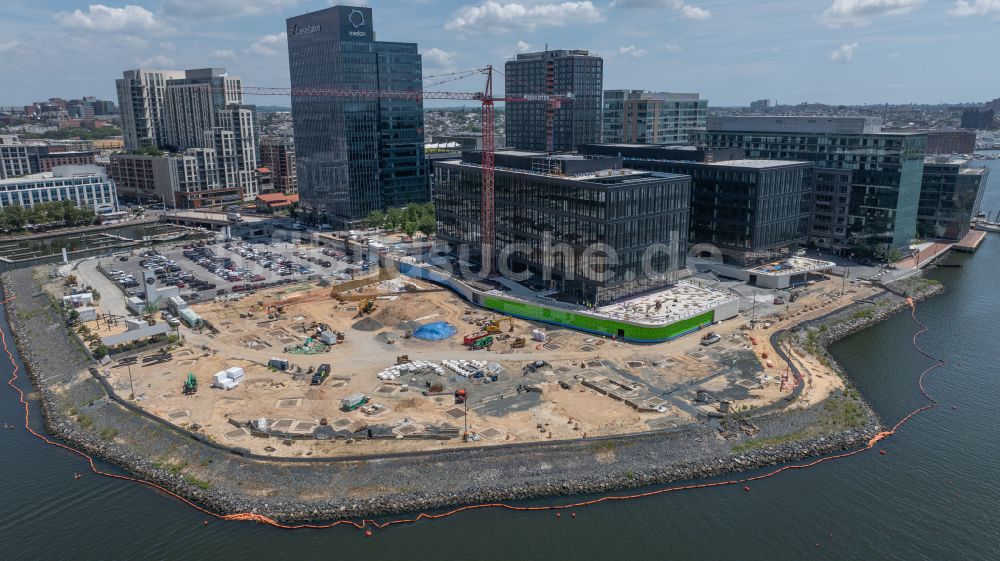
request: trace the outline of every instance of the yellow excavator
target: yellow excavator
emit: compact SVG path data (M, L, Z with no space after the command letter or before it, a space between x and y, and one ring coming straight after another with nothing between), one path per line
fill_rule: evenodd
M492 334L502 333L501 325L505 322L509 325L508 332L514 332L514 327L513 318L509 317L495 319L489 321L485 328L485 332Z
M376 308L376 302L375 298L366 298L358 303L358 315L355 317L361 317L368 314L372 313Z

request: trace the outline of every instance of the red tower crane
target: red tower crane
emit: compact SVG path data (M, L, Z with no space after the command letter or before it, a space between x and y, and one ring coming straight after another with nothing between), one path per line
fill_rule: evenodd
M520 102L545 101L547 109L547 128L551 128L552 114L564 101L571 100L571 95L536 94L510 97L495 97L493 93L493 66L489 65L476 71L487 76L483 92L466 92L324 88L278 88L243 86L243 95L268 95L334 97L380 99L404 99L420 101L427 99L452 100L471 100L481 102L482 134L481 168L482 172L481 215L481 241L482 271L486 274L492 274L496 269L494 248L496 239L495 224L495 190L494 186L495 162L494 107L495 102ZM546 134L550 139L551 146L551 134Z

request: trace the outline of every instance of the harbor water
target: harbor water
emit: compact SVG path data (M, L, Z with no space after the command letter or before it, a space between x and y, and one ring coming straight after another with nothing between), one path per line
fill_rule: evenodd
M917 306L918 317L932 329L920 339L926 350L951 362L929 374L925 387L942 405L918 416L882 444L886 455L873 452L756 482L749 493L736 486L694 491L588 507L557 519L552 512L533 513L483 510L376 531L370 538L348 526L325 530L286 531L244 522L211 521L203 527L204 516L175 500L142 486L90 475L82 458L42 443L20 428L0 431L0 557L7 560L220 559L553 559L789 560L818 559L992 560L1000 557L1000 450L996 445L1000 370L997 366L997 319L1000 315L1000 234L990 234L977 254L949 257L962 267L938 269L929 274L944 284L948 291ZM910 345L916 327L906 313L837 344L832 351L889 425L924 401L917 387L917 375L931 363ZM0 391L0 421L20 427L22 414L14 392L4 387ZM982 209L1000 210L1000 160L984 162L995 169ZM4 357L0 362L0 375L6 381L11 368ZM565 502L567 498L552 498L536 504ZM77 481L74 472L88 474Z

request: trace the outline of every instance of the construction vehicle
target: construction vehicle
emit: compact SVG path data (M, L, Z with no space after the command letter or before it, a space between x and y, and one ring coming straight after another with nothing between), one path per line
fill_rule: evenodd
M514 332L514 327L513 320L510 316L505 318L495 319L489 321L485 328L487 333L494 334L501 333L502 331L501 327L502 323L507 322L509 326L508 332Z
M466 402L467 394L466 390L461 388L454 391L454 396L455 400L455 404L463 404Z
M484 331L465 336L463 340L464 345L471 346L477 341L488 336L490 334Z
M330 364L323 363L319 367L313 375L311 379L311 385L318 385L322 384L329 375L331 370Z
M493 336L489 335L476 340L470 345L470 349L473 350L489 349L492 345L494 340Z
M366 298L360 302L358 306L358 313L356 317L361 317L368 314L372 313L376 308L376 303L375 298Z
M526 344L526 337L518 337L512 341L511 346L512 349L519 348L524 348Z
M280 315L284 313L284 307L274 304L269 304L266 309L267 313L269 319L277 319Z
M198 384L197 379L193 373L189 373L184 383L183 390L183 395L191 395L197 392Z
M721 337L717 334L713 332L709 332L704 335L701 339L701 345L705 346L709 346L718 342L721 341Z

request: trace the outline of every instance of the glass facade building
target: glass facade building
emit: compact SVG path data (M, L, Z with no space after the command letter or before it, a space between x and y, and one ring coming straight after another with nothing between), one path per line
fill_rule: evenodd
M508 103L504 109L507 147L536 151L546 151L551 141L551 150L558 152L569 152L584 144L600 142L601 134L603 71L603 59L584 50L554 50L531 53L522 53L505 63L505 95L512 97L544 94L560 96L572 96L571 100L563 101L553 110L551 124L547 118L550 101L543 100Z
M989 167L971 167L967 159L936 158L930 157L925 160L917 223L918 234L921 238L954 241L959 241L969 233L971 221L978 215L981 201L989 176Z
M814 162L818 172L824 169L851 171L845 236L847 244L881 253L896 248L905 248L916 236L917 211L927 138L921 133L881 132L880 124L861 118L761 117L713 117L708 119L708 129L700 141L709 148L741 148L750 159L776 159Z
M416 99L397 99L375 95L359 95L355 97L294 95L291 97L298 186L302 208L326 215L331 222L346 225L366 218L372 211L430 200L423 162L423 103ZM371 8L336 6L287 19L287 31L291 85L293 89L341 89L415 92L422 90L422 62L415 43L375 42Z
M783 249L792 249L806 242L811 208L811 185L808 178L813 165L803 162L759 160L740 160L709 163L639 159L628 159L624 164L635 169L689 175L692 179L690 244L712 244L721 250L727 262L743 266L771 259Z
M496 247L501 273L525 274L527 285L556 291L557 299L584 305L602 305L674 283L678 269L685 267L690 199L690 178L680 175L623 169L621 158L591 157L501 150L496 155L495 187L496 199ZM476 265L480 265L481 173L479 152L466 152L460 160L436 162L434 199L438 224L438 237L449 245L452 252Z

